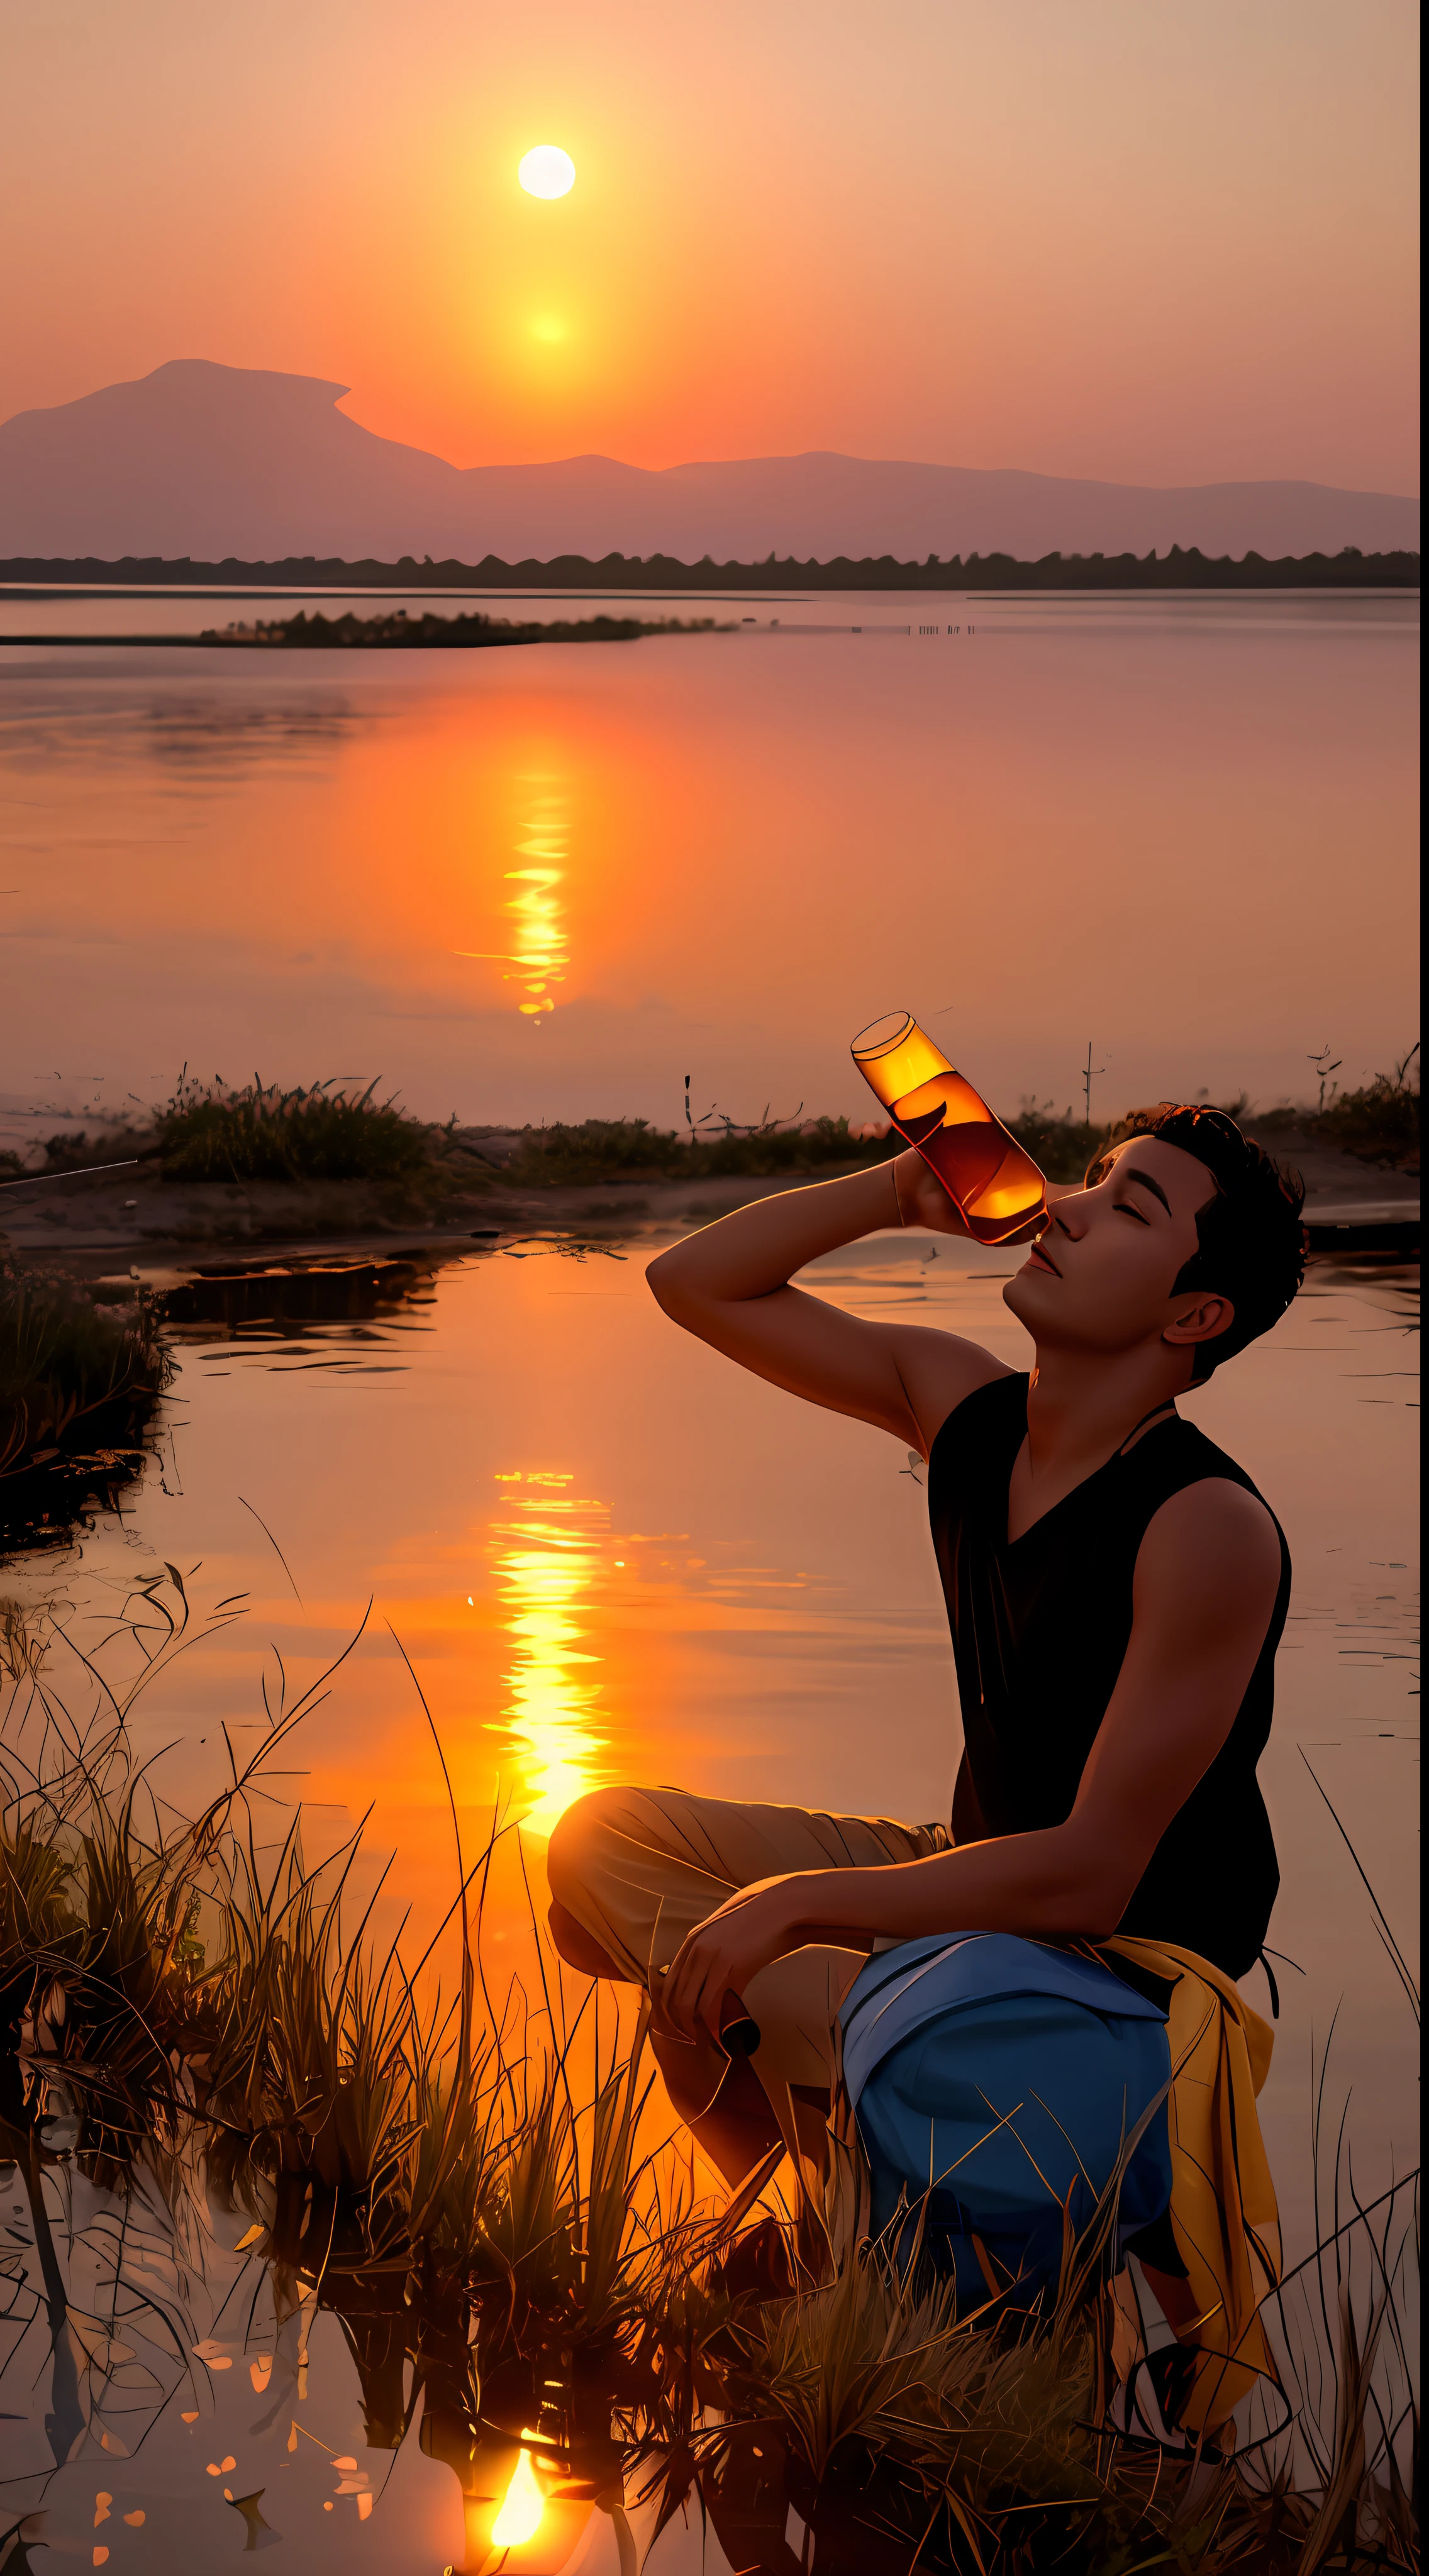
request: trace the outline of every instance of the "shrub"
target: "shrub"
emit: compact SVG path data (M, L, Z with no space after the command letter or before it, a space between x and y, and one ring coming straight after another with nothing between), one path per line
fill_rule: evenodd
M821 1118L795 1126L791 1121L743 1130L730 1126L721 1134L696 1133L691 1143L644 1120L592 1120L523 1130L521 1151L505 1166L508 1179L526 1186L579 1185L633 1177L695 1179L810 1172L882 1160L898 1148L898 1140L868 1140L851 1132L847 1118Z
M1367 1161L1418 1170L1420 1150L1420 1085L1409 1080L1408 1067L1417 1048L1390 1073L1378 1073L1369 1084L1331 1100L1312 1122L1315 1135L1324 1142L1335 1144Z
M1060 1183L1080 1183L1094 1157L1103 1149L1114 1131L1112 1127L1074 1118L1069 1110L1057 1116L1050 1101L1038 1105L1032 1097L1024 1095L1017 1115L1004 1122L1049 1181Z
M704 1177L737 1173L773 1175L782 1171L808 1171L888 1160L903 1147L896 1133L877 1139L853 1134L846 1118L821 1117L794 1127L762 1128L742 1134L732 1129L721 1137L702 1138L686 1151L685 1168Z
M33 1164L14 1151L0 1152L0 1174L22 1176L79 1171L110 1164L121 1165L135 1158L134 1132L124 1126L91 1136L85 1130L74 1134L53 1133L45 1142L43 1160Z
M358 1095L335 1089L329 1081L285 1092L256 1078L237 1090L217 1079L206 1088L182 1078L170 1102L155 1113L165 1182L278 1181L365 1179L389 1182L412 1173L428 1160L430 1130L393 1104L374 1100L375 1083Z

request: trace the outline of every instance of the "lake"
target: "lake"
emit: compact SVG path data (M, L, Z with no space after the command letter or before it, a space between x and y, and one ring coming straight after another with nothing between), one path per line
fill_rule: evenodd
M1417 1032L1414 974L1417 598L1385 594L1006 598L822 594L801 600L669 602L676 612L781 619L733 634L498 652L299 656L0 645L0 929L10 973L0 1078L0 1140L166 1096L181 1070L292 1082L378 1076L420 1114L492 1122L628 1114L679 1122L688 1071L696 1114L866 1110L847 1040L889 1007L914 1009L999 1104L1078 1101L1090 1043L1096 1113L1155 1096L1301 1096L1323 1047L1354 1082L1403 1053ZM167 600L2 604L4 632L34 632L41 609L75 632L161 619L172 632L299 603Z
M677 1119L684 1073L731 1114L864 1107L846 1038L890 1002L923 1010L996 1097L1070 1096L1091 1037L1101 1105L1156 1092L1303 1091L1305 1055L1329 1038L1355 1075L1413 1037L1409 892L1414 617L1402 601L1002 602L946 603L807 602L809 626L886 618L888 632L773 632L482 656L269 663L201 651L2 649L7 987L0 1083L10 1134L168 1088L180 1065L285 1079L379 1071L420 1110L472 1119L629 1112ZM117 1518L0 1576L0 1592L62 1603L75 1644L92 1646L133 1587L177 1565L199 1613L241 1594L243 1616L171 1668L144 1706L139 1743L180 1805L220 1776L223 1724L254 1725L280 1659L294 1693L368 1623L294 1754L316 1842L336 1842L364 1812L384 1923L408 1909L414 1946L450 1903L456 1878L443 1778L405 1648L445 1751L468 1847L498 1798L524 1819L537 1890L545 1831L572 1795L611 1776L930 1819L947 1812L960 1735L919 1469L894 1443L747 1379L664 1321L642 1280L663 1235L636 1221L593 1244L530 1236L450 1258L367 1320L183 1326L157 1454ZM1413 2023L1331 1804L1406 1951L1417 1930L1417 1268L1321 1259L1284 1322L1184 1407L1253 1474L1285 1525L1297 1574L1263 1779L1280 1850L1278 2039L1262 2109L1292 2259L1311 2242L1310 2100L1327 2042L1331 2128L1345 2099L1362 2199L1415 2161L1418 2117ZM195 2333L226 2373L195 2399L144 2341L169 2402L127 2396L46 2481L39 2325L15 2335L4 2382L16 2501L44 2502L50 2544L88 2552L102 2489L115 2574L243 2547L219 2490L266 2491L273 2569L427 2570L461 2558L454 2480L415 2451L365 2452L355 2370L334 2318L314 2321L303 2427L387 2493L370 2520L286 2446L297 2382L249 2383L236 2221L182 2283ZM804 1283L855 1312L947 1324L1022 1366L1027 1345L999 1295L1012 1258L929 1236L886 1235L814 1265ZM677 2525L652 2574L723 2563ZM583 2576L616 2576L611 2526L596 2516ZM495 1964L518 1957L518 1915L497 1913ZM75 2186L98 2240L113 2213ZM21 2193L0 2198L22 2243Z

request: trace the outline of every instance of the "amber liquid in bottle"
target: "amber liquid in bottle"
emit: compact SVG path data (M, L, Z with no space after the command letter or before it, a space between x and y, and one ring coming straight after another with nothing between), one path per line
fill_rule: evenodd
M952 1198L970 1235L979 1242L995 1245L1032 1237L1046 1222L1045 1181L1038 1167L910 1016L901 1012L874 1023L853 1041L852 1055L897 1130L918 1152Z

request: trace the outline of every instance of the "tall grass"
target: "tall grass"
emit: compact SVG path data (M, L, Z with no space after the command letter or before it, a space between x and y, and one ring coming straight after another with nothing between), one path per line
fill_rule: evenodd
M375 1931L375 1893L356 1899L358 1836L314 1862L293 1809L273 1846L295 1734L336 1667L291 1701L281 1680L257 1741L195 1817L176 1813L133 1750L136 1709L177 1658L242 1612L240 1599L198 1618L173 1568L129 1599L92 1652L62 1620L0 1617L0 2146L23 2170L53 2346L51 2436L65 2458L83 2426L83 2381L112 2367L97 2330L76 2362L65 2240L50 2207L71 2168L122 2210L156 2193L177 2233L187 2207L237 2207L251 2221L242 2244L277 2318L324 2309L339 2320L360 2381L369 2444L396 2448L422 2402L422 2440L462 2481L469 2569L487 2566L496 2506L524 2444L562 2532L598 2507L616 2518L623 2565L633 2546L623 2499L642 2500L654 2524L694 2505L708 2514L733 2566L783 2570L790 2508L804 2528L802 2565L860 2575L1030 2576L1045 2570L1410 2568L1416 2547L1398 2210L1328 2209L1324 2246L1299 2277L1301 2345L1286 2328L1287 2379L1301 2409L1288 2434L1232 2460L1165 2451L1112 2430L1116 2314L1107 2280L1114 2200L1066 2248L1057 2292L1029 2316L993 2295L971 2311L922 2262L916 2215L873 2244L857 2239L855 2175L838 2143L790 2208L770 2197L771 2165L731 2199L703 2198L691 2158L661 2129L640 2017L622 2022L582 1979L568 1985L532 1918L524 1969L493 1995L481 1935L493 1860L512 1836L496 1817L433 1944L415 1961ZM129 2220L113 2231L116 2314ZM444 1991L434 1962L455 1941L456 1982Z
M286 1091L259 1078L237 1089L216 1078L204 1087L184 1074L169 1102L155 1113L162 1177L169 1182L239 1182L333 1180L395 1181L416 1173L431 1157L433 1131L398 1108L394 1100L378 1101L375 1081L360 1092L345 1091L329 1081Z

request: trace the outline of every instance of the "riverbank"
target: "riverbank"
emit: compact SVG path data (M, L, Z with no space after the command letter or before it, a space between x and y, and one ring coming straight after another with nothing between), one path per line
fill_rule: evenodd
M145 1166L0 1193L0 1242L23 1259L62 1266L81 1258L84 1274L98 1277L113 1258L192 1256L212 1247L317 1252L402 1241L434 1244L552 1229L616 1235L627 1229L701 1225L761 1197L869 1165L866 1154L803 1171L705 1177L617 1176L531 1188L506 1180L472 1156L470 1176L443 1195L392 1183L364 1181L165 1182ZM1418 1174L1381 1169L1345 1152L1311 1144L1297 1151L1277 1138L1274 1145L1301 1169L1307 1185L1305 1220L1312 1237L1329 1249L1336 1233L1383 1227L1416 1248L1420 1198Z
M771 1192L877 1165L899 1150L888 1121L805 1116L742 1127L714 1118L669 1131L642 1119L565 1121L514 1129L421 1121L369 1088L198 1085L184 1071L172 1097L144 1122L51 1133L41 1159L0 1142L0 1248L14 1260L64 1268L81 1258L90 1277L141 1250L163 1262L225 1248L361 1247L398 1236L427 1245L551 1230L588 1234L697 1227ZM1313 1110L1284 1106L1256 1115L1243 1098L1231 1105L1248 1133L1300 1173L1305 1187L1305 1220L1312 1248L1418 1250L1419 1095L1408 1076L1412 1054L1366 1085ZM1093 1158L1121 1132L1117 1122L1098 1126L1027 1099L1007 1124L1046 1176L1050 1193L1077 1186Z

